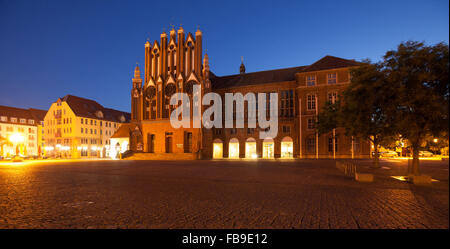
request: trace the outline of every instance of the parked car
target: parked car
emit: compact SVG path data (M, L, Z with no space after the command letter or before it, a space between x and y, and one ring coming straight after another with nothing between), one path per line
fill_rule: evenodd
M380 157L394 157L398 156L398 153L394 151L383 151L385 152L380 152Z
M398 153L394 151L385 151L381 152L378 152L378 155L381 157L394 157L398 156ZM372 152L372 156L375 156L375 152Z
M419 157L432 157L433 155L433 153L428 151L419 151Z

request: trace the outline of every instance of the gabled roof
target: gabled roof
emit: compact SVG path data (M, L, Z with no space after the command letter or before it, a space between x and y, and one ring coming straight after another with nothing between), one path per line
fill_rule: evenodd
M129 137L131 132L135 129L136 125L136 124L127 123L123 123L119 128L111 137L112 138L120 138Z
M128 122L131 118L131 114L129 113L116 110L104 107L98 103L96 101L71 95L67 95L60 99L66 102L75 114L77 116L96 119L109 121L114 122ZM98 111L102 111L103 117L97 115ZM121 115L126 119L123 121L121 121Z
M31 108L27 109L13 107L5 106L0 106L0 116L6 116L8 117L8 121L6 122L10 122L10 118L13 117L20 119L30 119L35 120L35 124L40 123L38 122L43 121L47 111L38 109Z
M31 114L34 118L35 120L39 121L43 121L47 113L47 110L43 110L32 108L27 109L29 110Z
M338 68L349 67L357 66L361 65L361 63L353 60L350 60L327 55L314 63L311 65L304 68L303 72L326 70Z
M211 80L213 89L220 89L244 86L290 81L294 81L296 72L297 73L316 71L324 70L347 67L359 66L362 63L352 60L344 59L332 56L325 56L311 65L272 70L240 74L225 76L216 76L211 71Z
M214 89L237 87L242 86L262 84L278 82L291 81L295 80L295 74L302 71L304 67L296 67L264 71L241 74L232 75L219 77L211 73L211 80L213 88Z

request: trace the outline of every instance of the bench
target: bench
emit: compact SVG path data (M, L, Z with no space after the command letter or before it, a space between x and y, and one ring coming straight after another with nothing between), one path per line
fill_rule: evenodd
M342 172L347 176L353 178L357 181L362 182L373 182L374 178L373 174L362 173L358 173L357 170L357 166L354 162L348 161L336 161L336 168Z

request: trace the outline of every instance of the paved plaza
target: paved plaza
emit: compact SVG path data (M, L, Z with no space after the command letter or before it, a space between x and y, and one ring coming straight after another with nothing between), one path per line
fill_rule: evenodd
M336 169L334 160L246 161L105 161L65 161L10 163L0 163L0 228L321 228L449 228L449 208L448 161L421 161L422 173L431 175L436 181L427 186L414 185L394 179L390 176L405 175L407 160L382 160L381 169L369 169L370 160L360 160L361 170L375 174L375 181L371 183L361 183L346 177Z

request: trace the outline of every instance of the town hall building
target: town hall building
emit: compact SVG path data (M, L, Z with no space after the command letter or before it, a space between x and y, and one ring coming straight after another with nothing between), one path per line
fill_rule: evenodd
M145 42L145 64L142 76L139 66L135 68L131 91L131 122L121 127L118 132L129 138L129 148L137 156L148 158L198 159L205 158L246 158L250 159L263 158L350 158L369 157L371 151L370 142L356 137L345 136L345 130L339 128L330 133L319 136L314 127L318 114L327 101L333 102L337 100L340 94L350 83L349 69L360 66L359 62L330 56L326 56L309 65L264 71L247 73L243 62L240 66L238 75L218 76L210 71L208 54L202 55L202 33L199 29L194 34L186 33L181 26L177 31L173 29L167 34L162 32L160 41ZM278 93L278 135L260 140L258 124L255 129L248 127L247 116L248 102L245 102L244 119L244 128L191 128L172 128L170 121L170 113L178 107L170 104L170 99L173 94L179 92L187 93L193 104L193 88L196 84L201 86L201 96L209 92L214 92L222 96L222 103L225 103L225 93L267 93ZM192 108L200 108L202 114L209 106L205 105L195 106L190 104L192 124Z

